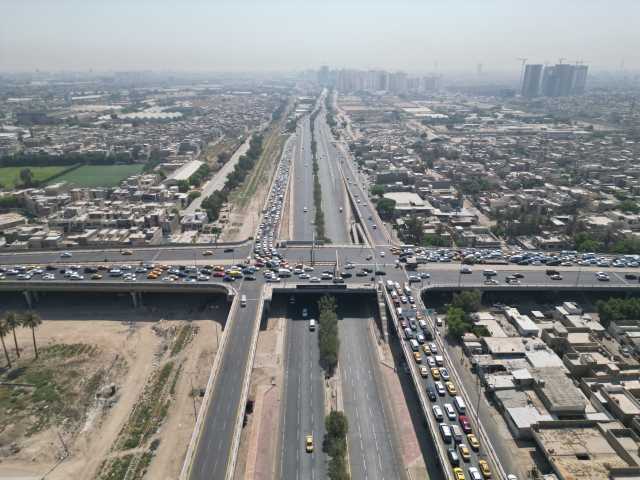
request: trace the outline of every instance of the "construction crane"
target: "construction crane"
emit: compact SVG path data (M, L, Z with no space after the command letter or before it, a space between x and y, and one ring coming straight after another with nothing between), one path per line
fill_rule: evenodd
M527 59L528 58L519 57L515 59L521 62L521 67L520 84L521 89L522 87L523 78L524 74L524 70Z
M566 61L566 58L564 57L562 57L558 59L558 64L562 64L565 59Z

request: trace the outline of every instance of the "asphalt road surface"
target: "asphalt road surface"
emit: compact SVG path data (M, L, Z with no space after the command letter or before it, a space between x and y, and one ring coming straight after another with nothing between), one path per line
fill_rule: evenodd
M323 373L319 363L318 331L309 331L309 320L301 317L302 302L298 301L296 305L290 305L291 317L288 321L287 330L285 366L285 389L282 425L282 439L279 477L293 480L322 479L326 478L326 457L322 450L322 440L324 436L324 400ZM314 436L314 453L305 452L305 437L310 434ZM310 310L308 319L313 315L317 318L314 308Z
M314 237L313 233L315 228L313 222L315 215L315 208L313 198L313 174L311 150L311 140L310 121L307 115L302 121L297 130L296 143L294 147L294 177L291 181L291 187L293 190L293 195L290 207L293 211L294 224L293 227L293 240L311 241ZM305 207L307 207L307 212L303 212Z
M383 400L378 381L383 381L376 367L376 361L368 323L373 321L373 317L361 315L364 311L362 308L351 308L349 313L338 323L341 341L340 362L344 409L349 421L348 443L351 468L351 475L354 480L363 479L379 480L400 478L398 462L390 441L390 434L386 415L382 404ZM356 310L360 310L361 314L357 314Z
M190 479L197 480L224 479L227 468L227 461L231 452L232 441L238 409L244 407L240 402L244 374L248 360L248 352L255 323L260 321L256 316L258 308L258 299L260 288L257 283L243 282L245 285L238 285L247 297L247 307L238 307L234 320L225 328L230 328L219 370L212 392L212 396L206 414L201 435L191 470Z

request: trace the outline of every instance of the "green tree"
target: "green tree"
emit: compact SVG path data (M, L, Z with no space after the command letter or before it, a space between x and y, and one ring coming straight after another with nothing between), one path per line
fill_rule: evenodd
M23 168L22 170L21 168L19 175L23 186L28 187L32 185L33 181L33 176L32 171L28 168Z
M20 357L20 352L17 341L16 332L16 328L21 326L21 319L14 311L10 311L5 314L4 320L11 330L13 335L14 342L16 354L19 359Z
M637 203L632 200L626 199L628 200L625 200L620 203L618 208L624 212L627 212L636 214L640 212L640 208Z
M188 195L188 202L190 203L197 198L201 196L201 192L199 191L190 191Z
M36 360L38 357L38 352L35 335L35 329L42 324L42 320L39 315L32 311L28 311L23 317L21 323L23 327L31 328L32 336Z
M381 198L377 203L376 208L380 217L384 220L389 220L393 218L395 208L396 204L395 200L390 199L386 198Z
M481 306L481 295L480 291L476 290L467 290L453 294L452 306L459 309L463 310L466 315L470 313L475 312L479 310Z
M187 180L179 180L177 183L178 188L180 193L185 193L189 190L190 186L189 181Z
M371 189L371 193L372 195L376 195L382 197L382 196L385 192L385 186L380 184L375 184Z
M0 319L0 338L8 367L12 369L12 364L6 346L4 338L11 330L5 319Z
M465 311L460 308L451 306L447 311L447 322L448 334L457 339L461 338L471 327L470 323L466 319Z

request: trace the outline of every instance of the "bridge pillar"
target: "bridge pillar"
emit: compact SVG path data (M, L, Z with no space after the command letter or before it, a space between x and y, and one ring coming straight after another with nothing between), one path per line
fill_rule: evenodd
M138 292L132 291L130 291L132 302L134 308L138 308L140 302L139 301L139 296Z
M22 292L26 302L28 308L31 309L33 308L34 298L33 300L32 295L30 291L24 291Z

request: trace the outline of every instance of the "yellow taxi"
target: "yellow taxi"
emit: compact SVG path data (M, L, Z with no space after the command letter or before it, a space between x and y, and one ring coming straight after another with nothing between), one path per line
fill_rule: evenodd
M440 380L441 376L440 374L440 370L437 368L431 368L431 374L434 380Z
M431 350L430 350L428 345L426 344L423 345L423 350L426 356L427 354L427 356L431 355Z
M491 471L489 465L487 461L483 459L482 459L478 461L479 467L482 474L485 479L488 479L492 477Z
M463 472L462 468L458 467L455 467L453 470L454 475L456 479L457 480L465 480L464 472Z
M468 448L463 444L459 444L458 446L458 450L461 457L467 463L470 459L470 452Z
M470 446L474 451L478 451L480 447L480 444L475 434L467 434L467 439Z
M421 352L413 352L414 360L415 358L416 363L421 363L422 361L422 357L420 353Z
M449 381L445 383L445 385L449 394L452 396L456 396L457 395L457 391L455 385L451 382Z
M305 437L305 449L307 453L311 453L314 451L313 436L310 434Z

